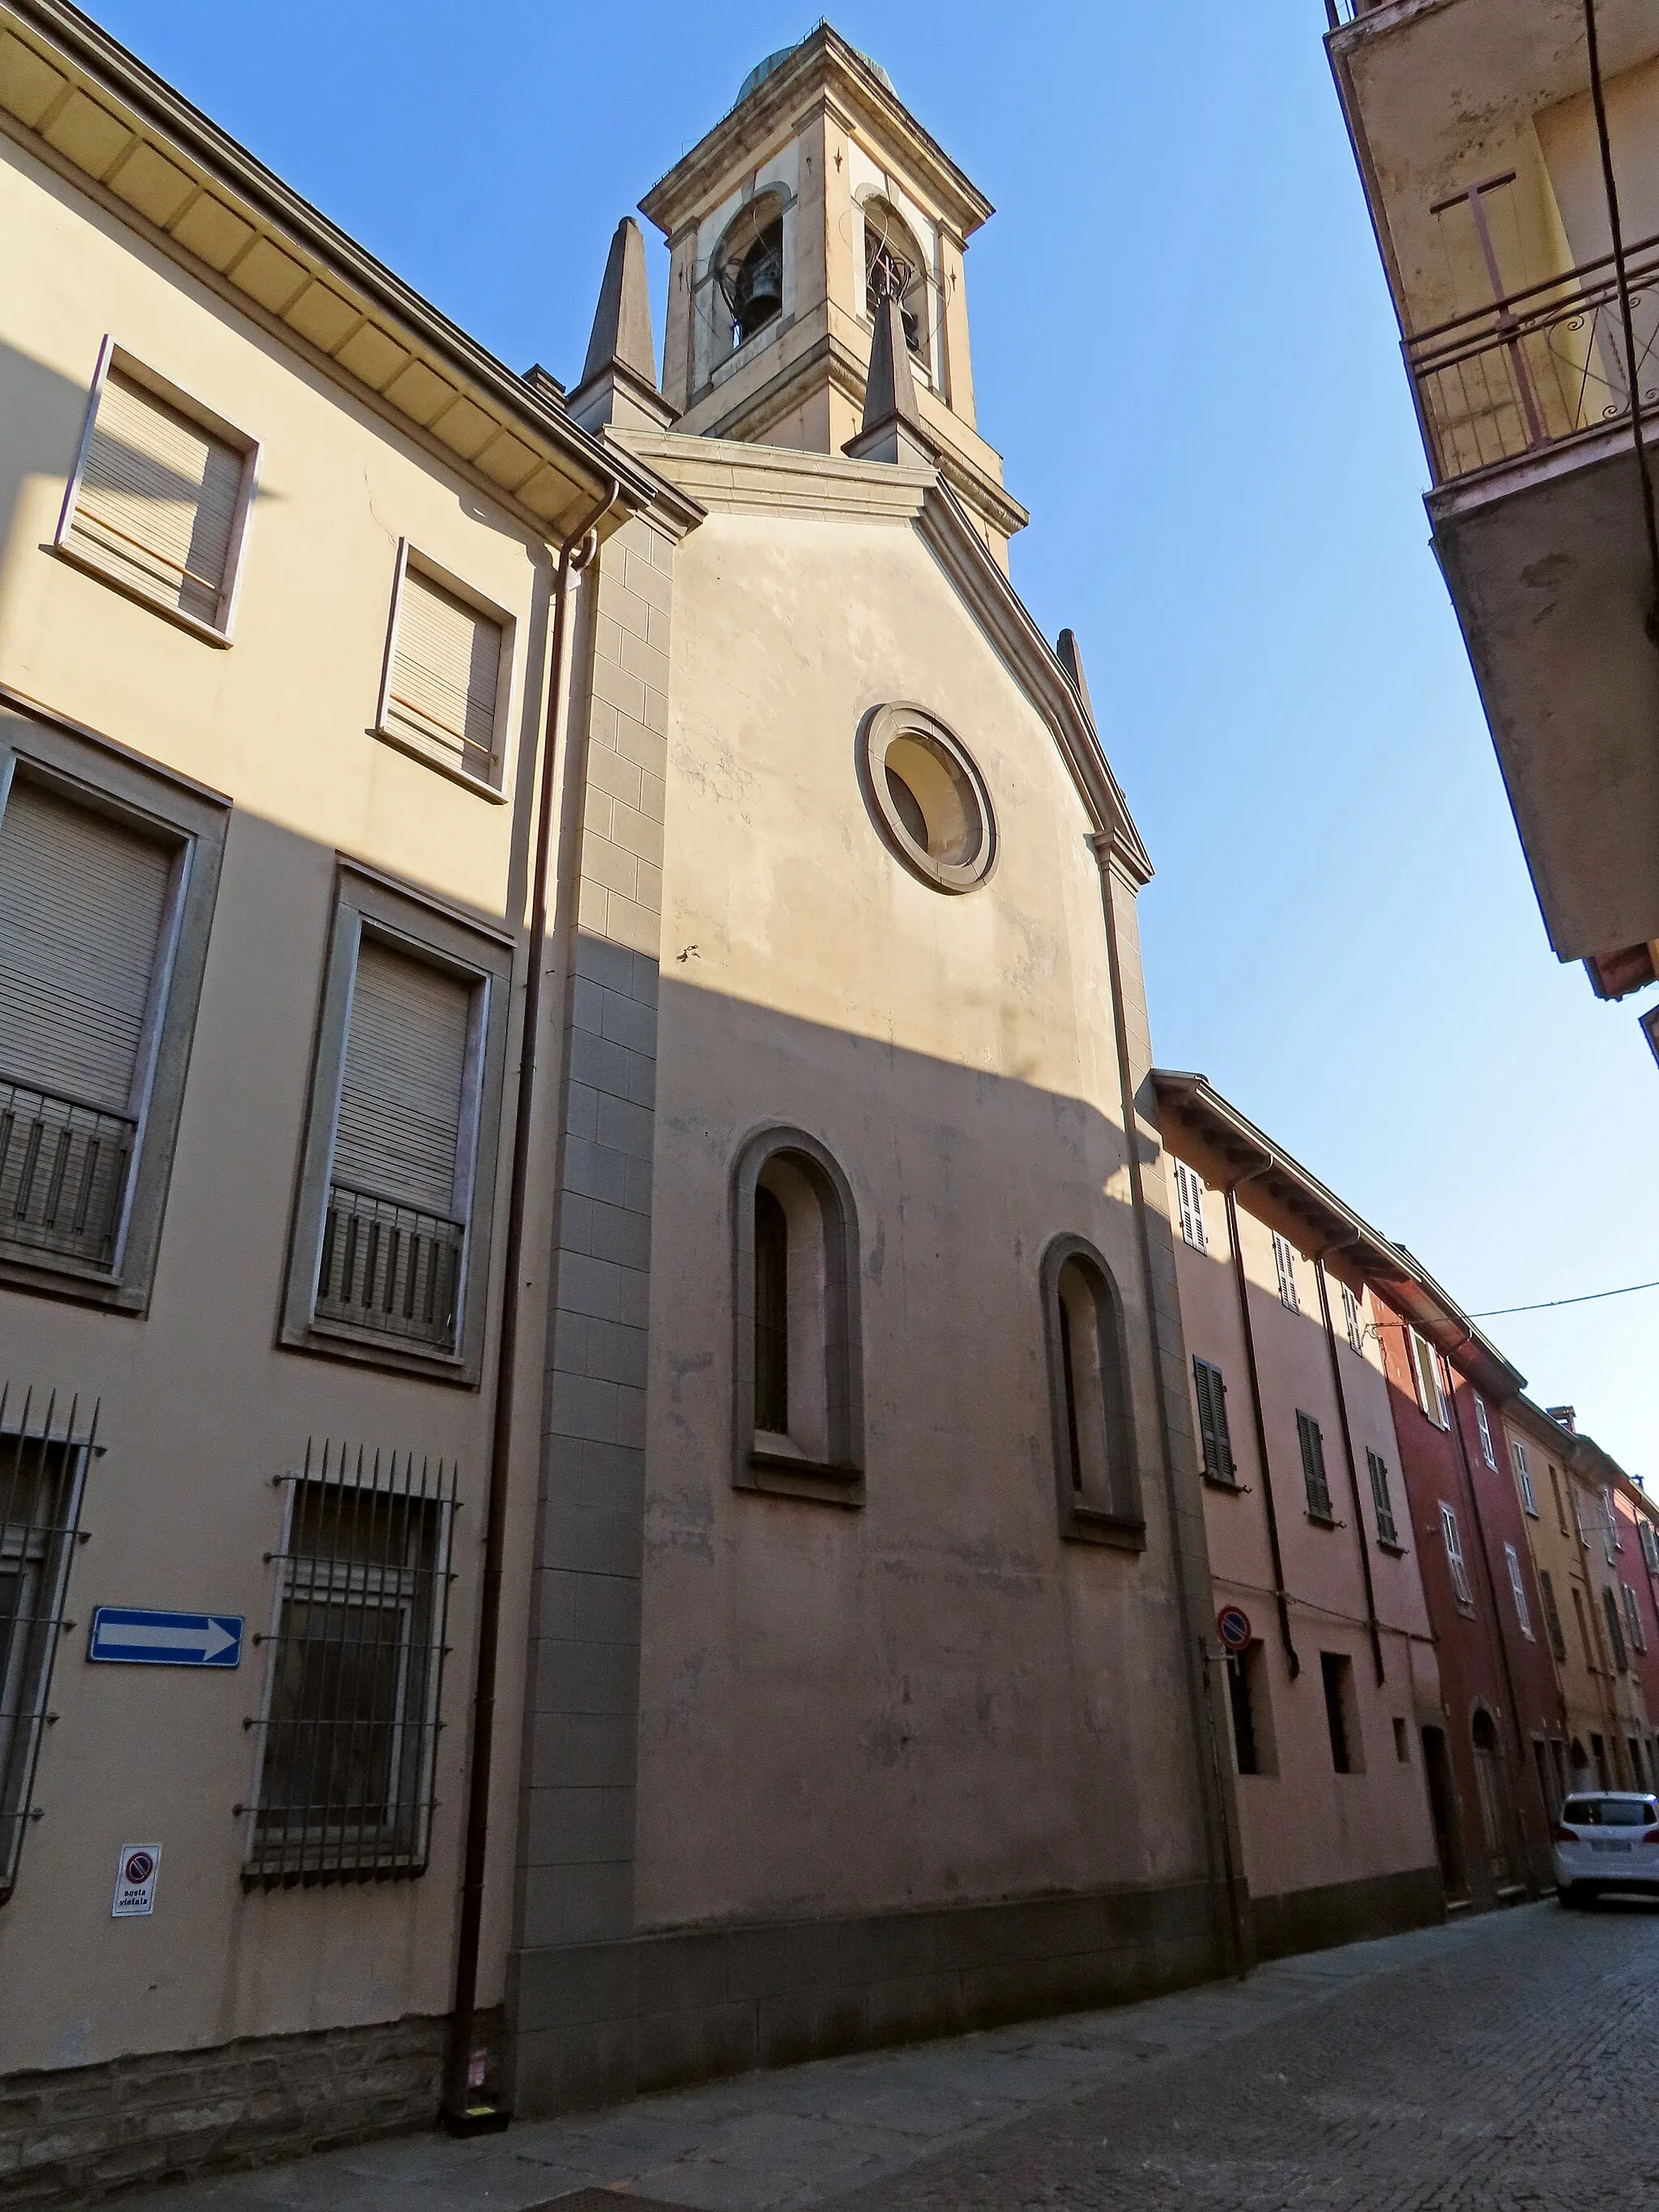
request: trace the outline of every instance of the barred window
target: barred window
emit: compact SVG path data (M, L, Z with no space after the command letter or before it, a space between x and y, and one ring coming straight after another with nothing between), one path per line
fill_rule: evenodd
M1386 1462L1375 1450L1367 1448L1367 1458L1373 1497L1378 1540L1385 1544L1398 1546L1398 1530L1392 1506L1389 1482L1389 1471Z
M1334 1517L1324 1460L1322 1432L1316 1420L1301 1410L1296 1413L1309 1515L1315 1519L1330 1523Z
M1220 1369L1196 1357L1193 1364L1199 1415L1203 1473L1206 1479L1220 1484L1237 1485L1237 1471L1231 1450L1225 1401L1225 1384Z
M249 1886L272 1887L417 1876L427 1867L441 1699L455 1479L452 1467L325 1446L319 1466L285 1480L287 1496L266 1688L245 1876Z
M86 1468L95 1446L96 1412L82 1433L75 1401L60 1420L56 1399L48 1399L43 1412L27 1394L19 1407L8 1389L0 1389L0 1904L11 1895L31 1812L32 1787L77 1532Z

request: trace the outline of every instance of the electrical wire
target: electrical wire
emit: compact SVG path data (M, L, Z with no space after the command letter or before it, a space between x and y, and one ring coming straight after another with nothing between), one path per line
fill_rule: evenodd
M1471 1318L1491 1318L1590 1302L1652 1289L1659 1289L1659 1279L1591 1293L1518 1306L1508 1309L1489 1310L1471 1315Z
M1609 222L1613 257L1626 357L1633 443L1642 488L1644 519L1654 594L1644 625L1650 641L1659 647L1659 520L1643 431L1640 373L1622 233L1622 227L1601 76L1595 0L1583 0L1590 85Z

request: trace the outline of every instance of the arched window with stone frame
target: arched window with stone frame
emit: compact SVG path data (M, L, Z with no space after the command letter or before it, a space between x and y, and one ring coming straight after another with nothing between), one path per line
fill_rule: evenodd
M873 322L880 301L890 294L897 296L908 350L931 379L933 373L928 269L926 255L912 228L887 199L872 192L861 202L866 289L866 313Z
M1145 1522L1129 1395L1122 1299L1109 1268L1097 1249L1079 1235L1055 1237L1042 1256L1041 1282L1060 1530L1064 1537L1139 1550L1145 1546Z
M859 1237L854 1200L842 1169L822 1142L799 1128L771 1125L751 1134L738 1154L732 1179L734 1246L733 1479L737 1486L854 1506L864 1500L864 1468Z

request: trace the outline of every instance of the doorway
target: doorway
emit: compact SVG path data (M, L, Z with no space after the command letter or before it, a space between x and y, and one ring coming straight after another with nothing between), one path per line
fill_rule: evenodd
M1463 1899L1468 1893L1459 1849L1446 1741L1442 1729L1426 1725L1420 1729L1424 1768L1443 1883L1448 1899Z

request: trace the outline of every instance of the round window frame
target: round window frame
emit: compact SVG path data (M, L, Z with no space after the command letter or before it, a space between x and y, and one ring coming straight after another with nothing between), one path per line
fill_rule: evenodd
M932 888L959 896L981 887L993 873L1000 852L1000 831L985 778L967 748L947 726L916 702L892 702L876 708L865 718L860 747L860 771L866 800L890 848L914 874ZM970 862L951 863L935 859L912 836L901 817L886 781L886 756L894 741L908 736L938 750L967 785L980 814L981 847Z

